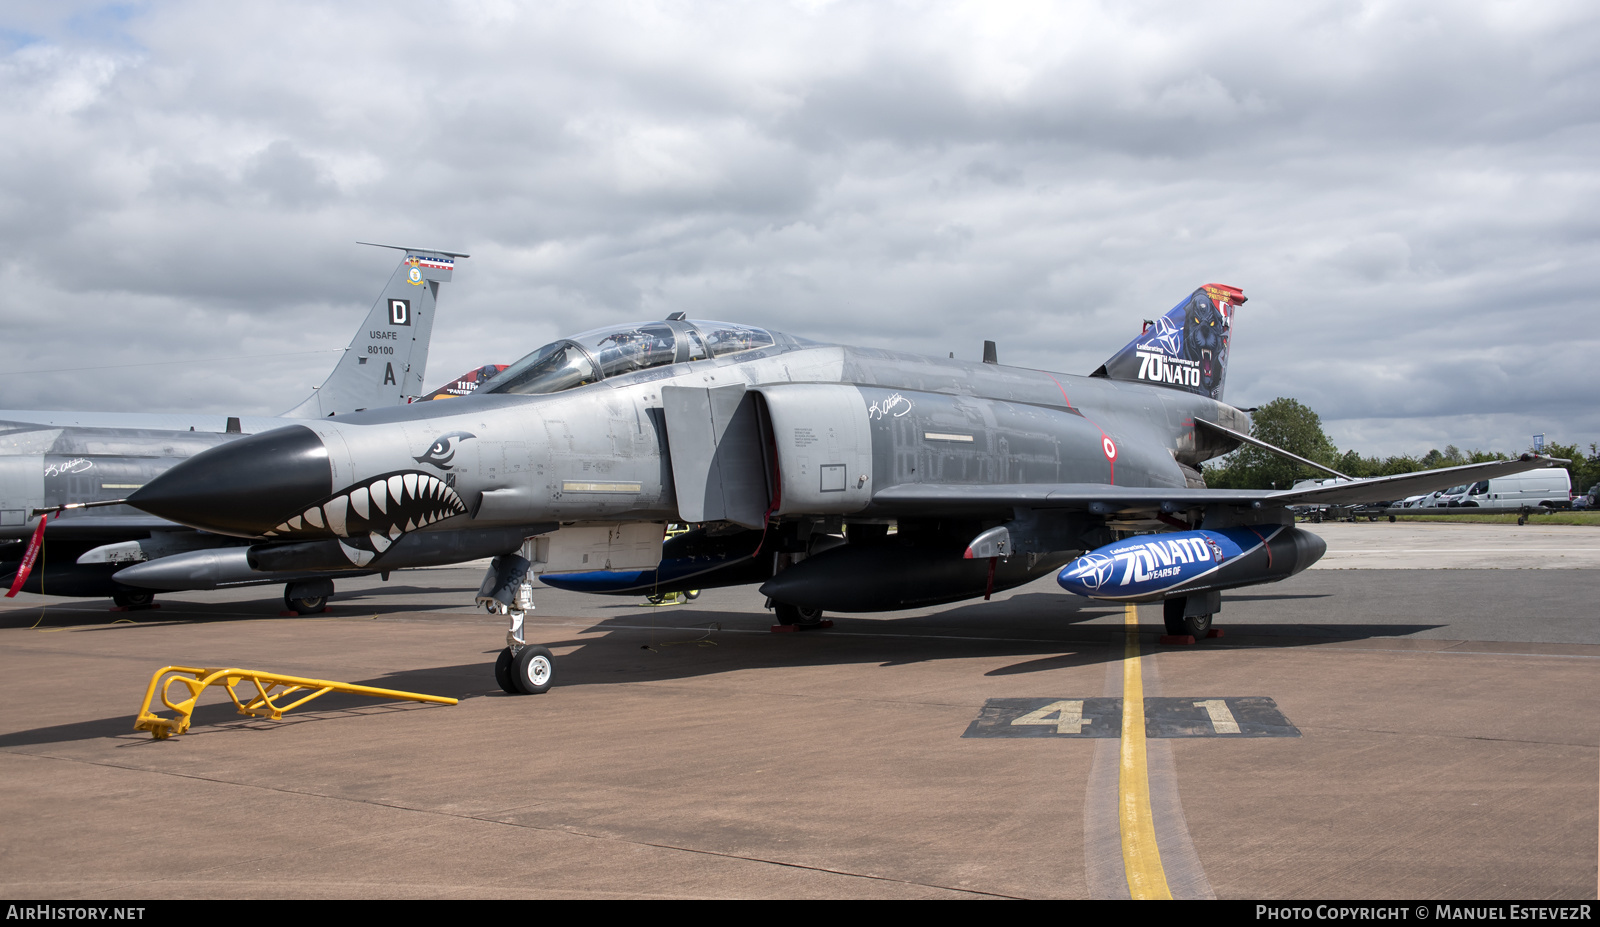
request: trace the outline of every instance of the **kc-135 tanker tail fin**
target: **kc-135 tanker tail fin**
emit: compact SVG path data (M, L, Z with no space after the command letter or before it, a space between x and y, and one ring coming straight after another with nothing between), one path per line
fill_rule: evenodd
M317 418L400 404L421 395L439 287L451 280L455 260L469 255L443 251L376 245L401 251L405 255L329 378L303 402L282 415L291 418Z
M1222 284L1205 284L1152 324L1091 375L1113 379L1149 383L1192 392L1218 400L1222 399L1234 312L1247 299L1240 289Z

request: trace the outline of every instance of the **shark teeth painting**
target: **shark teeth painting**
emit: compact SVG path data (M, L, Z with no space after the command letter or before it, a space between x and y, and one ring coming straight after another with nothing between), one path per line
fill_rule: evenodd
M329 536L367 541L377 553L382 553L403 534L467 512L467 507L453 488L437 477L416 471L398 471L379 476L345 488L322 501L288 518L264 536L276 538L325 538Z

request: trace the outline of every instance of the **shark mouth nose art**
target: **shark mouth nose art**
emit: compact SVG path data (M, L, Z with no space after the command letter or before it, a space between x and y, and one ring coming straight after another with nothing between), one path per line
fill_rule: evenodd
M266 537L295 539L333 536L370 543L374 553L381 554L404 534L435 522L466 513L467 507L453 488L437 477L417 471L398 471L364 481L337 492L262 534Z

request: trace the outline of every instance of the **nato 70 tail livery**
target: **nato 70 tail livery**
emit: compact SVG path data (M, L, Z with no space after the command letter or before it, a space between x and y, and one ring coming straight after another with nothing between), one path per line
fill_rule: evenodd
M1224 589L1281 579L1311 565L1326 549L1319 538L1294 527L1289 505L1375 501L1554 463L1533 458L1287 491L1210 490L1201 479L1200 463L1250 441L1248 415L1222 401L1234 319L1246 297L1234 287L1207 284L1188 296L1088 377L810 341L743 324L672 317L587 331L538 348L468 397L312 421L251 436L193 457L133 494L129 503L166 519L247 540L250 563L259 570L379 570L450 561L464 551L497 553L478 599L512 620L496 673L507 692L540 692L554 680L551 654L522 640L521 617L531 605L530 572L552 585L622 595L758 582L784 624L818 623L824 611L876 611L951 602L990 594L1059 570L1061 584L1073 593L1117 600L1164 601L1170 631L1196 634L1208 627ZM667 522L693 523L697 529L662 543Z

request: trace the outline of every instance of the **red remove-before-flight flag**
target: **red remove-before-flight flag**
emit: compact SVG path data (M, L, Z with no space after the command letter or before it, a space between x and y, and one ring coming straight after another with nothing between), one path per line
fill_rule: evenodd
M14 597L25 582L32 568L41 548L46 524L50 513L47 512L42 516L19 566L14 579L6 597Z

